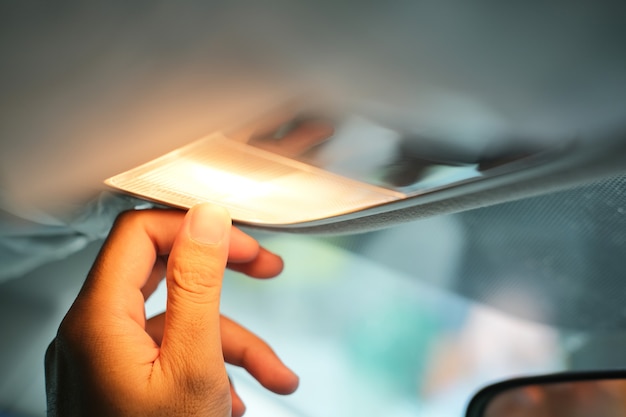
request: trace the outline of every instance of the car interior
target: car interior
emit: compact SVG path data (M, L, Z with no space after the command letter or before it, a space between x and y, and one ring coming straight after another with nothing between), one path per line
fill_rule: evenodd
M341 416L575 416L579 412L606 417L626 414L626 333L625 254L626 238L626 7L614 1L576 1L561 5L446 2L304 2L300 6L276 0L262 6L253 2L129 5L116 1L106 5L0 5L0 96L0 388L0 417L37 417L46 415L43 357L62 319L73 302L116 216L124 210L154 207L183 210L203 201L226 206L238 226L285 259L285 271L272 281L252 280L230 270L225 274L221 312L263 336L300 377L300 388L288 397L266 392L246 371L228 366L229 375L252 416L318 417ZM165 311L166 289L163 283L145 304L147 317Z

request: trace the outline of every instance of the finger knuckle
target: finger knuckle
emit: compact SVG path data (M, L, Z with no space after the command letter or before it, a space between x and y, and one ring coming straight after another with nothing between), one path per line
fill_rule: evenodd
M137 210L128 210L120 213L117 217L114 223L113 227L114 229L131 227L135 226L139 224L141 220L141 212Z
M183 264L177 263L172 267L171 278L177 286L189 293L203 295L216 289L220 289L220 280L213 278L221 271L216 271L212 268L205 265L197 265L197 262L189 261Z

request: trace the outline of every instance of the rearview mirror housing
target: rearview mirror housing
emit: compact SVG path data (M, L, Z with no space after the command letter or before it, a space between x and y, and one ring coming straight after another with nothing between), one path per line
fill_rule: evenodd
M516 378L491 385L479 391L472 399L467 408L466 417L534 417L539 416L562 417L571 417L583 415L602 417L626 416L626 370L608 370L606 371L568 372L532 377Z

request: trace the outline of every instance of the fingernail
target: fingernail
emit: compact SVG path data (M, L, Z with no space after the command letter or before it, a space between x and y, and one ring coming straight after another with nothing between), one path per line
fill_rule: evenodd
M231 219L228 211L221 207L206 203L202 203L191 208L188 213L189 219L189 230L190 236L193 240L203 244L216 244L222 241L231 228Z

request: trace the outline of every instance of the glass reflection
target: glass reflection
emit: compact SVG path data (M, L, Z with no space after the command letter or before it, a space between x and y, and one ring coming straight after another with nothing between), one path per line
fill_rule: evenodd
M581 416L608 417L626 416L626 380L611 380L607 379L531 385L508 390L498 394L487 406L484 417L577 417Z
M356 114L318 111L298 112L284 109L227 134L231 139L344 176L351 179L400 192L408 197L474 180L503 171L503 167L515 167L510 164L538 153L538 149L525 148L522 141L503 141L491 144L463 143L399 131L371 119Z

